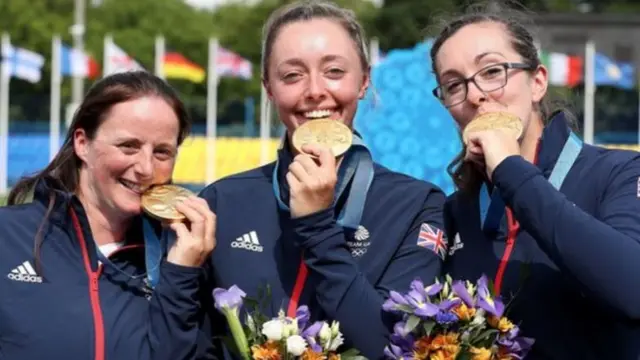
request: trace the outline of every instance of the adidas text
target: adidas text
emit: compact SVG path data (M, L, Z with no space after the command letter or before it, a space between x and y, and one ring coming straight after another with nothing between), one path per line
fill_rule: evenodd
M7 276L11 280L25 282L38 283L42 283L42 277L38 276L36 272L28 261L26 261L11 271Z
M42 283L42 279L40 276L21 274L16 274L10 273L6 276L10 279L16 281L28 282L37 283Z
M231 243L231 248L243 249L256 252L263 252L263 247L259 243L257 235L255 231L250 231L252 232L243 235L243 236L239 237Z

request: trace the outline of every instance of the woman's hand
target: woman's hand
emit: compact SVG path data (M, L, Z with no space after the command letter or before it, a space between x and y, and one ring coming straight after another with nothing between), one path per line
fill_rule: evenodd
M169 250L167 257L167 261L177 265L192 267L198 267L202 265L216 246L215 232L216 230L216 216L210 209L206 201L198 196L192 196L182 202L176 205L176 209L187 217L186 221L174 222L168 226L177 233L177 238L175 242Z
M484 168L489 179L491 179L493 172L502 161L506 158L513 155L520 155L520 147L518 142L511 131L500 129L481 131L469 134L465 157L465 161L470 161L475 163Z
M298 218L318 212L328 208L333 204L336 184L337 183L336 160L330 149L325 147L313 145L307 145L303 147L304 153L296 156L289 167L289 171L286 176L290 191L290 210L292 218Z

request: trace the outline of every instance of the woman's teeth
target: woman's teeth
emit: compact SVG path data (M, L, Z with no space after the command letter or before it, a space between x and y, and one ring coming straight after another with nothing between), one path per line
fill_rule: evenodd
M305 112L304 115L306 118L311 119L325 118L330 116L333 112L332 110L315 110L313 111Z
M122 184L129 189L137 193L143 193L145 189L141 186L138 184L125 180L120 180L121 184Z

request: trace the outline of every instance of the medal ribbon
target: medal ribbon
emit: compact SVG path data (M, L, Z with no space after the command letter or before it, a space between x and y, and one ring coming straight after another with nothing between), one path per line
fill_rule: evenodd
M486 184L483 183L479 195L480 218L482 230L486 232L493 232L497 231L504 215L505 206L499 191L495 186L491 194L489 194ZM567 175L574 164L582 148L583 143L572 131L565 143L557 161L549 177L548 181L553 185L555 189L559 190Z
M145 252L145 262L148 284L152 289L156 286L159 279L160 263L168 247L169 231L163 228L160 231L160 236L157 235L150 218L143 216L143 228Z
M157 236L150 221L147 217L143 217L143 232L145 240L145 254L146 274L149 281L149 285L157 283L157 280L159 272L159 263L164 250L163 243L166 244L166 232L162 232L161 238ZM145 275L131 275L126 272L109 260L96 245L96 251L98 259L101 263L114 269L120 273L131 279L136 279ZM164 241L162 244L160 240L162 238Z
M334 204L338 200L348 185L351 178L353 181L346 202L338 217L337 222L342 226L353 230L357 229L360 224L367 194L373 180L374 173L372 157L368 149L360 137L354 133L353 138L353 144L346 154L338 172L338 183L336 187L336 194L334 198ZM272 176L274 194L277 200L280 209L286 211L290 211L289 207L282 201L278 177L279 160L277 159Z

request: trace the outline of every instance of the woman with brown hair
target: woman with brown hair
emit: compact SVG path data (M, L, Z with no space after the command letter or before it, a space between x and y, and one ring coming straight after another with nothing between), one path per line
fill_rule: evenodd
M352 12L327 1L302 1L286 5L274 12L264 26L262 74L264 86L287 131L276 161L259 168L225 178L207 187L201 194L215 211L219 221L216 236L219 242L212 259L213 286L227 288L236 284L251 297L256 297L261 287L270 286L272 297L268 301L267 315L276 316L281 309L294 317L299 305L308 305L312 320L338 321L347 347L356 347L367 359L381 358L396 319L383 310L383 304L392 290L405 292L416 277L430 284L439 273L446 249L442 221L444 194L437 186L390 170L374 162L360 135L352 127L359 100L368 90L370 69L363 30ZM340 142L344 153L320 145L296 146L295 140L308 128L326 126L329 134L339 140L354 139L350 142Z
M0 208L0 272L0 359L15 359L185 359L206 358L210 342L201 331L203 302L210 302L210 295L200 293L202 264L215 246L215 218L205 201L194 196L175 206L189 221L172 223L170 227L177 234L165 257L151 262L145 241L158 241L161 225L141 214L141 196L150 186L170 182L179 146L188 134L190 122L183 104L170 86L160 79L146 72L127 72L109 76L97 82L88 92L74 117L61 150L44 170L19 182L10 193L9 206ZM33 202L20 205L32 191Z
M510 304L509 318L518 323L525 335L536 339L527 359L637 359L640 352L637 323L640 318L640 275L636 264L640 258L640 158L637 152L610 150L582 143L572 129L572 121L564 111L548 112L547 101L548 71L540 61L533 36L526 26L526 17L511 9L494 7L471 12L449 22L435 40L431 50L432 64L439 85L433 92L447 108L463 132L465 141L464 152L452 165L452 177L458 188L445 205L445 224L451 243L444 270L456 279L476 279L483 274L494 279L494 291ZM501 126L510 122L511 130Z

